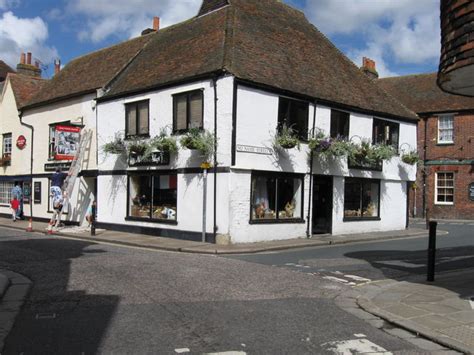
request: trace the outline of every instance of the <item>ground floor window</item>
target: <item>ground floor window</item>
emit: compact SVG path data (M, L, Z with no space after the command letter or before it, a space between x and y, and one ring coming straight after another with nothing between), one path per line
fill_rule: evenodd
M301 220L303 213L303 176L294 174L264 173L253 173L251 187L251 221L278 221Z
M0 204L6 204L10 205L11 197L11 191L14 186L14 182L4 181L0 181Z
M177 174L148 175L133 175L129 176L129 206L128 217L150 220L176 221L177 215Z
M437 172L436 175L435 199L437 204L445 204L450 205L454 204L454 172Z
M357 220L362 219L379 219L380 191L380 181L378 180L351 178L345 178L344 203L344 219L347 220L353 219Z

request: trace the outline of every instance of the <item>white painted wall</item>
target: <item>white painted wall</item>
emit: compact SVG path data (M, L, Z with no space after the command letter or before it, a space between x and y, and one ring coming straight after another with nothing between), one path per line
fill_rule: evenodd
M49 124L72 120L76 122L78 117L82 117L85 128L93 131L92 139L89 146L87 147L82 166L82 170L93 170L97 169L96 157L96 115L94 107L95 94L88 94L80 97L51 104L28 110L23 113L23 121L33 126L34 130L33 174L44 174L45 177L32 179L35 181L42 181L42 199L41 204L33 204L33 214L36 217L49 218L53 215L48 210L48 180L47 175L52 173L45 171L44 166L47 163L59 162L55 160L49 160ZM76 183L70 199L70 213L64 216L66 220L84 223L85 215L93 197L93 192L91 183L87 184L84 179L77 179Z

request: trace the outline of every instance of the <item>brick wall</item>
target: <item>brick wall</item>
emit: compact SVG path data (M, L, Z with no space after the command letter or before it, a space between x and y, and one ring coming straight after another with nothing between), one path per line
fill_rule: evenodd
M426 177L426 206L430 211L430 218L449 219L474 219L474 201L470 201L468 197L468 187L470 183L474 183L474 165L456 165L440 164L438 165L427 165L425 169ZM419 122L418 131L418 150L422 159L424 156L424 145L425 123L427 123L426 160L444 160L455 161L461 164L466 160L474 160L474 112L463 113L456 114L454 118L454 144L448 145L441 145L437 143L438 131L438 117L434 116L426 117ZM455 200L453 205L437 205L434 203L435 195L435 177L437 171L451 171L455 173ZM420 164L418 168L416 198L416 216L421 217L423 213L422 209L423 205L423 166ZM414 190L410 190L410 207L411 215L414 216Z

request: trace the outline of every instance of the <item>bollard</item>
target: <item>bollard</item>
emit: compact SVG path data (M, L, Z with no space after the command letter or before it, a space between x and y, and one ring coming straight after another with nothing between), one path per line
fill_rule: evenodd
M91 232L91 236L95 236L96 234L96 207L93 203L92 207L92 211Z
M434 281L435 271L435 265L436 243L436 236L437 222L435 221L430 221L429 224L429 236L428 253L427 276L427 281L431 281L430 282Z

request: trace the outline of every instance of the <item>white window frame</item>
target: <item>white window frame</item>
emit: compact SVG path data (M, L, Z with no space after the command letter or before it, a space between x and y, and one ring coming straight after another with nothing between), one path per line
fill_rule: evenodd
M10 133L5 133L4 135L3 133L2 146L2 152L3 156L8 155L12 156L11 155L12 151L12 134Z
M452 171L439 171L441 172L436 172L435 177L435 197L434 204L437 205L454 205L455 201L455 173ZM438 174L453 174L453 185L452 187L448 187L444 186L441 188L452 188L453 192L453 201L451 202L442 201L438 201Z
M12 181L0 181L0 205L4 206L8 206L10 205L11 197L11 191L14 186L14 182Z
M453 144L454 142L454 114L446 114L442 115L439 115L438 117L437 136L437 144ZM452 121L452 140L450 141L441 141L440 138L440 133L441 129L448 130L445 128L440 128L440 124L441 120L446 119L446 118L450 118Z

